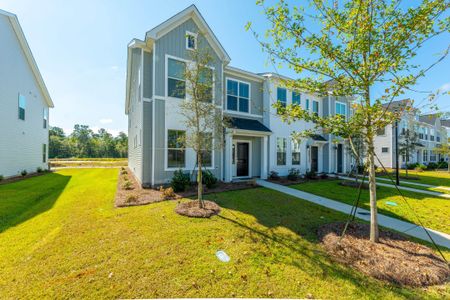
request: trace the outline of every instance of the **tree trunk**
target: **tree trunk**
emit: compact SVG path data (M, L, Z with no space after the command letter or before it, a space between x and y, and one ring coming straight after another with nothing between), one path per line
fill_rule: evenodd
M202 174L202 164L201 151L198 151L197 155L198 163L197 179L198 189L198 194L199 208L204 208L203 197L203 193Z
M379 240L378 220L377 215L377 204L376 183L376 179L374 155L374 148L373 137L368 137L368 145L369 181L370 205L370 211L371 215L370 224L370 241L377 243Z

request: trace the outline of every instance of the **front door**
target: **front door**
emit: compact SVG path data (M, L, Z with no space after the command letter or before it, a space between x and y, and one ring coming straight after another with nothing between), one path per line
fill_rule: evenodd
M312 146L311 149L311 171L316 172L318 172L318 147L316 146Z
M237 142L236 147L236 176L239 177L248 177L249 175L249 143L245 143Z
M342 144L338 144L337 153L337 173L343 173L343 146Z

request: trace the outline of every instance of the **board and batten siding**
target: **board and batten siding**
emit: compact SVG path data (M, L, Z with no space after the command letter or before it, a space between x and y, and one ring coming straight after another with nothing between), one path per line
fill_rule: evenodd
M143 115L143 108L139 80L140 77L142 82L142 71L141 61L142 49L134 48L131 52L131 73L129 113L128 114L128 166L133 172L138 181L142 183L143 171L143 156L142 158L143 150L142 143ZM140 71L141 75L138 75Z
M35 173L38 167L45 169L49 166L43 162L43 144L47 145L47 153L46 162L48 158L48 152L49 130L43 126L43 112L44 108L48 110L48 106L18 40L9 20L6 16L0 15L0 37L1 42L0 51L0 174L6 177L17 175L23 170ZM18 115L18 100L19 94L25 96L26 102L25 120L19 120Z

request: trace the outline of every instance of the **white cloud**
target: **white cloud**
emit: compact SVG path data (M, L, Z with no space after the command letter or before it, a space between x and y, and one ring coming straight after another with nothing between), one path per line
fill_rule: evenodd
M445 92L450 91L450 82L443 84L439 89L441 92Z
M113 122L113 120L108 118L102 118L104 119L100 119L99 122L102 124L108 124Z

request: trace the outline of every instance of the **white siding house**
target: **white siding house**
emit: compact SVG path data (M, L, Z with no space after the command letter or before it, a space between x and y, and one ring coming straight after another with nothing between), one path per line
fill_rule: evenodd
M47 169L49 130L49 109L53 104L16 16L10 13L0 10L0 145L0 175L7 177L17 175L22 171L35 172L38 168Z

